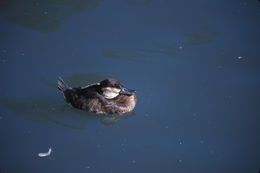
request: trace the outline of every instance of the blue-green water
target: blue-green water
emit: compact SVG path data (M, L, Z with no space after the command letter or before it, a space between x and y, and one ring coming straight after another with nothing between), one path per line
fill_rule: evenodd
M1 0L0 5L0 134L0 173L78 172L107 173L162 173L184 173L188 172L203 173L235 172L240 173L250 172L257 173L260 169L260 139L259 135L260 111L260 2L256 0L205 1L169 0L114 0L110 1L88 0ZM63 95L56 89L56 80L59 75L72 86L80 86L99 81L107 77L114 77L129 88L137 90L139 101L134 111L126 115L99 116L74 109L63 100ZM47 151L50 146L53 150L51 157L39 158L38 153Z

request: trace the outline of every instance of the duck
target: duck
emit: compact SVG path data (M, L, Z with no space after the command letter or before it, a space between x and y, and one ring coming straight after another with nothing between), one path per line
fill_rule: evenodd
M101 82L90 84L86 86L73 88L66 84L60 76L57 83L58 85L58 89L62 92L64 97L67 102L71 104L75 108L80 109L89 112L93 112L97 114L123 114L132 111L135 107L137 103L138 99L136 95L136 91L125 87L117 80L113 78L108 78L101 81Z

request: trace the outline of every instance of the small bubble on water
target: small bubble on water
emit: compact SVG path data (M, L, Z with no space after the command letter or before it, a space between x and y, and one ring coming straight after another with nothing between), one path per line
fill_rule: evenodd
M227 97L230 99L232 99L232 96L230 95Z
M212 155L216 154L215 153L215 151L214 150L210 150L209 154L210 153Z
M243 57L242 56L238 56L237 59L242 59Z

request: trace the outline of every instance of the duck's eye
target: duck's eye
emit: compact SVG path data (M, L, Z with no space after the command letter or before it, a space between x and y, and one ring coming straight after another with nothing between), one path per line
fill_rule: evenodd
M115 84L115 88L121 89L119 88L121 88L119 84Z

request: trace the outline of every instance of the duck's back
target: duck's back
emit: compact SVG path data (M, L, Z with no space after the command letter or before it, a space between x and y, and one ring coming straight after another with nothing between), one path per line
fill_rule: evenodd
M102 106L102 99L101 101L102 96L98 93L96 86L97 87L96 85L90 85L92 86L81 88L73 88L65 91L64 94L64 95L66 99L73 107L91 112L102 113L102 112L97 111L100 110Z

